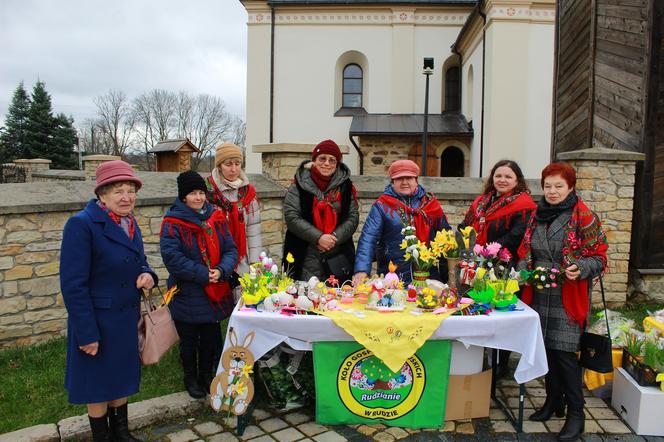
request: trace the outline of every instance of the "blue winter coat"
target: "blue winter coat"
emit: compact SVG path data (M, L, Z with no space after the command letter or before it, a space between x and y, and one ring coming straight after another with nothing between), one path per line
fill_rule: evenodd
M211 323L218 322L231 315L233 307L232 293L225 297L220 306L212 306L203 288L208 284L208 266L203 262L196 238L188 238L186 232L184 239L181 230L181 226L164 221L160 238L161 257L169 273L168 286L177 285L179 290L175 295L169 305L173 320L189 323ZM226 280L231 277L238 260L238 253L226 223L222 229L215 229L221 244L221 259L216 268L221 271L221 279ZM183 201L177 199L164 217L176 218L199 225L210 217L215 210L213 206L206 202L203 213L198 213L187 206Z
M367 217L359 239L355 261L355 273L360 272L371 273L372 261L377 260L377 274L384 274L388 272L388 267L390 260L397 266L397 273L406 285L412 281L411 264L404 260L404 251L399 247L404 238L401 232L404 226L402 219L398 212L386 209L382 203L376 202L372 207ZM419 185L414 195L408 197L398 194L393 188L392 184L388 184L383 193L396 198L413 208L419 207L422 198L426 193L423 187ZM445 217L443 216L438 225L431 228L430 239L434 238L437 232L442 229L451 229ZM439 269L431 268L431 278L439 279ZM446 281L446 273L442 272L444 276Z
M65 378L65 386L69 393L69 402L79 404L104 402L132 395L139 390L140 368L137 327L140 311L140 291L136 287L136 280L141 273L150 272L156 284L159 280L148 265L144 252L141 234L137 224L133 240L92 199L84 210L71 217L66 223L63 234L60 262L60 280L63 297L68 314L67 358ZM99 345L98 353L93 357L86 354L78 348L97 341Z

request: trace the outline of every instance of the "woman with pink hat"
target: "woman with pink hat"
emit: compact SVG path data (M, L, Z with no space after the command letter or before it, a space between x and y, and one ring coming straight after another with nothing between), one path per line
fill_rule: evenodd
M293 266L284 262L284 266L290 265L295 279L308 280L312 275L324 280L333 274L341 281L352 276L355 252L352 236L359 223L359 212L355 189L350 178L350 170L342 161L342 154L337 144L331 140L324 140L313 149L311 161L305 161L298 168L293 181L286 194L284 202L284 214L287 227L284 243L284 259L290 252L295 260Z
M119 160L104 163L97 168L95 193L97 197L90 200L85 208L67 221L63 234L60 263L60 276L61 290L68 314L67 357L65 384L71 404L86 404L94 441L137 441L128 431L127 397L138 392L140 379L140 366L137 325L140 312L141 290L152 288L158 281L157 276L149 266L144 251L140 229L132 213L136 202L136 195L142 184L129 164Z
M404 260L404 251L399 247L404 238L401 230L406 226L414 226L419 239L425 243L433 239L439 230L451 229L441 205L433 194L427 192L418 182L419 166L411 160L397 160L391 164L388 170L390 181L383 193L373 205L368 215L359 239L355 263L354 283L358 283L370 273L373 260L377 260L377 273L382 274L388 273L388 265L391 260L397 267L397 274L407 285L412 279L412 272L410 263ZM447 271L438 272L434 269L431 273L431 278L447 277Z

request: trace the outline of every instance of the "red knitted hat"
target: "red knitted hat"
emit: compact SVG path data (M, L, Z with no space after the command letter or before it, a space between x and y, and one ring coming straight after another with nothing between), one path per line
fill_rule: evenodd
M338 145L334 141L327 139L317 144L312 153L312 158L313 162L320 154L327 154L331 155L335 157L338 163L342 163L342 154Z
M414 162L410 160L397 160L392 163L388 169L388 173L391 179L394 179L402 177L418 177L420 173L420 169L418 165Z
M136 176L132 167L126 162L119 160L115 160L102 163L95 170L96 178L95 192L96 194L99 188L107 184L123 181L128 181L133 182L136 186L136 190L139 190L142 186L142 181Z

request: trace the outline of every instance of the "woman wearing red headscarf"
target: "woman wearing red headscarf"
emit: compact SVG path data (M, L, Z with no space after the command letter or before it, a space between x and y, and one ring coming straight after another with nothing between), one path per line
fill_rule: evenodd
M509 251L514 263L516 263L518 250L524 236L527 224L536 206L530 195L530 191L520 168L516 162L509 160L501 160L494 165L490 173L481 195L476 198L467 212L463 221L459 226L460 229L471 225L477 233L477 243L481 245L496 242ZM498 354L498 372L501 377L506 376L509 370L509 351L500 350Z
M411 160L396 160L389 166L390 183L386 185L384 192L373 205L367 217L358 242L358 249L356 258L354 282L359 283L370 273L373 260L377 262L377 273L382 274L387 273L390 261L397 266L396 272L406 285L412 281L412 264L404 259L404 251L399 247L404 238L402 230L405 226L415 227L416 235L420 241L427 243L433 239L438 231L450 228L446 216L440 203L432 193L426 191L418 181L420 170L419 166ZM431 278L447 281L447 264L445 260L441 260L440 268L431 268Z
M576 174L573 168L565 163L552 163L542 170L541 180L544 196L538 203L536 211L527 228L520 252L523 258L518 267L531 269L536 267L555 268L565 275L562 284L553 284L548 288L525 286L522 297L540 316L549 369L545 379L547 396L543 407L528 418L534 421L547 421L554 413L562 418L567 404L566 420L557 439L563 441L576 440L584 430L584 417L581 369L575 353L579 350L580 338L587 324L591 296L592 280L605 270L607 263L607 240L598 217L592 212L575 191Z
M312 160L303 162L297 170L293 182L287 192L284 202L284 214L287 226L283 254L284 260L290 252L296 261L290 266L294 279L306 280L313 276L326 279L333 274L341 281L351 278L353 269L355 253L352 237L359 223L359 212L355 189L350 178L350 170L342 161L342 154L337 144L331 140L324 140L315 147L312 153Z
M463 221L459 227L472 226L477 233L477 243L483 245L493 242L497 242L509 250L512 257L516 258L518 249L522 241L530 217L536 206L530 195L530 191L520 168L516 162L508 160L501 160L494 165L481 195L476 198L467 212Z

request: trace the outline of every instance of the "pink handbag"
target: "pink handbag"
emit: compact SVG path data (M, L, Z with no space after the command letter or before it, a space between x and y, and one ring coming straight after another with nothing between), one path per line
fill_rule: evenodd
M168 307L164 301L163 293L158 289L162 299L162 304L157 308L152 299L152 288L147 296L143 293L143 301L145 306L145 310L141 312L141 317L138 323L139 347L140 358L143 365L150 365L158 363L163 356L171 347L179 341L179 337Z

